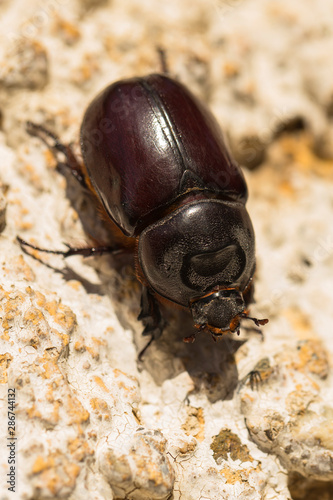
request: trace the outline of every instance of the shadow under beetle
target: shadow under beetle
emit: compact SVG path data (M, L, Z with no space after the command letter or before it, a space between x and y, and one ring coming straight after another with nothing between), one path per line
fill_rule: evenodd
M28 123L28 132L39 137L56 153L64 153L66 165L81 184L96 195L96 202L114 235L116 245L87 248L69 248L66 252L41 249L19 239L23 246L67 256L78 254L86 256L116 251L126 246L135 253L137 279L143 284L140 318L145 326L143 334L152 338L141 352L140 357L151 342L162 334L165 323L161 315L159 305L160 301L178 305L191 311L195 327L200 331L209 331L214 339L228 332L238 332L242 319L252 319L256 325L264 325L269 321L248 317L248 307L253 299L253 277L255 270L255 240L253 228L245 206L248 194L242 171L229 154L217 122L205 106L182 84L166 75L153 74L115 82L106 88L90 104L84 116L81 128L81 145L83 164L78 161L70 146L62 145L57 137L39 125ZM194 341L195 335L183 340Z

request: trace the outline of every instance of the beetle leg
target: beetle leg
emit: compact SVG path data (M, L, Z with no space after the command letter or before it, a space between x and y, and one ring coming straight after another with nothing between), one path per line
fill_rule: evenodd
M46 253L61 255L66 258L67 257L75 255L81 255L85 257L89 257L95 255L101 255L104 253L111 253L115 254L117 253L121 253L125 250L109 246L98 246L81 248L79 247L72 247L67 244L65 244L68 249L66 251L58 250L53 250L41 248L27 242L18 236L17 235L17 240L24 251L25 251L25 247L31 248L31 249Z
M146 286L143 286L141 298L141 310L137 320L141 320L145 328L142 332L143 336L151 335L151 338L145 347L139 352L138 359L141 361L144 354L147 349L151 344L154 340L158 339L161 335L165 326L165 322L161 314L159 304L154 296Z
M40 124L37 124L27 120L26 129L29 135L39 138L48 148L56 158L58 168L63 167L67 168L84 189L88 187L86 183L82 166L76 157L70 144L66 145L60 142L59 138L53 133ZM58 153L62 153L65 157L65 162L59 161Z
M241 380L239 385L238 392L239 392L244 385L248 382L250 383L251 390L254 391L254 390L258 391L263 381L262 377L259 370L255 369L250 372Z

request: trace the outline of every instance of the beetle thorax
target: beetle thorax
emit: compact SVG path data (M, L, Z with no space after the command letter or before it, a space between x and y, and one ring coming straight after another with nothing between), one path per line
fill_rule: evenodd
M194 201L182 206L168 215L145 229L140 236L139 241L138 254L139 262L146 280L151 288L160 295L178 304L188 307L192 301L205 295L216 287L231 287L243 290L251 277L255 266L253 229L244 205L240 203L209 198Z

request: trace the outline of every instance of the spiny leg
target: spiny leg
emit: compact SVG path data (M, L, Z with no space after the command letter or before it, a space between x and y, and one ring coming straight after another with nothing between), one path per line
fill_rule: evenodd
M145 347L139 352L138 359L141 361L145 352L154 340L158 339L161 335L165 326L165 322L161 314L159 304L154 296L146 286L143 286L141 298L141 311L138 317L138 320L141 320L145 328L142 332L143 336L151 335L151 338Z
M81 248L79 247L72 247L65 243L66 247L69 248L65 251L59 250L54 250L42 248L29 243L17 236L17 240L24 251L26 247L42 252L52 254L61 255L65 258L75 255L81 255L85 257L89 257L95 255L101 255L105 253L109 253L116 254L121 253L125 250L109 246L97 246Z
M63 167L67 168L83 188L87 189L83 168L72 149L71 145L64 145L55 134L47 129L42 125L28 121L26 124L26 129L29 135L39 138L48 148L52 153L56 159L58 168ZM58 153L62 153L65 157L66 162L60 161Z

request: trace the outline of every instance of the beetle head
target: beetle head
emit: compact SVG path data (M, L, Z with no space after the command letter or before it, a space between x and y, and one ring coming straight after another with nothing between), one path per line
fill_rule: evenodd
M198 329L203 329L207 328L214 336L218 336L229 331L233 332L239 330L240 319L244 313L246 306L241 292L235 289L223 289L192 302L191 306L191 310L194 322Z

